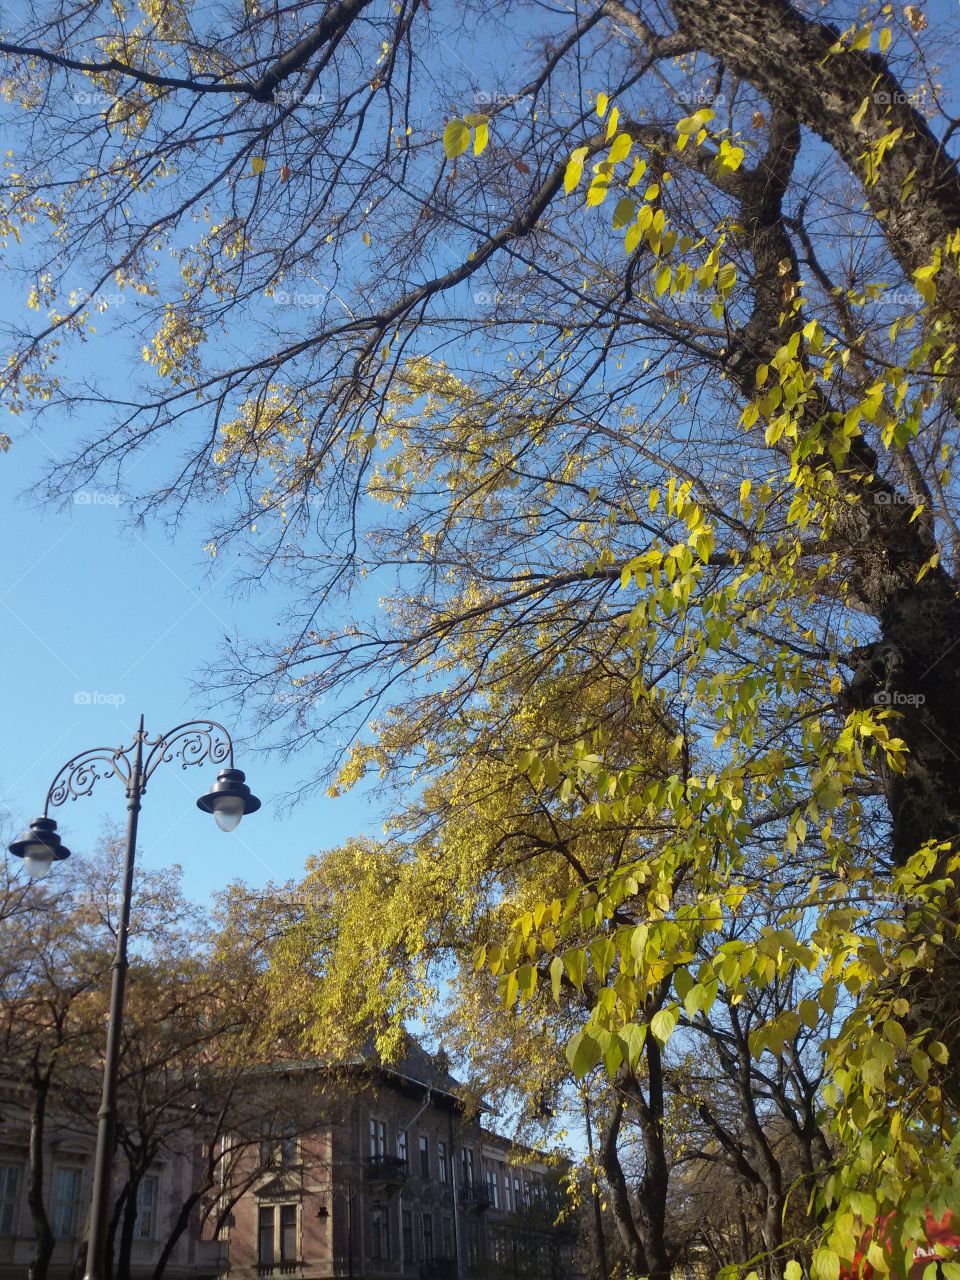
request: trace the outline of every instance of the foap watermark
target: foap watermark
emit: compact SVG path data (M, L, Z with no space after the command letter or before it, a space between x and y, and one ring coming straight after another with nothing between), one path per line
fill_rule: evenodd
M299 93L293 90L285 89L279 89L274 92L274 100L279 106L290 107L302 105L309 106L319 106L323 104L325 99L322 90L315 89L305 93Z
M277 289L271 297L275 306L317 307L325 305L328 300L328 294L324 292L310 292L297 290Z
M489 290L476 290L472 296L474 304L481 307L518 307L523 304L525 297L524 293L519 289L507 290L487 289Z
M120 693L112 693L97 691L80 690L75 692L73 696L74 704L80 706L109 706L118 707L124 705L127 701L126 696Z
M108 107L117 101L116 97L99 90L74 91L71 96L73 101L76 105Z
M675 96L678 104L700 107L721 107L727 102L724 93L714 94L706 90L678 90Z
M474 105L480 107L492 107L499 108L511 105L523 106L528 112L534 108L534 99L532 95L509 94L498 92L493 93L482 91L476 91L473 96Z
M884 490L880 490L873 493L873 501L875 505L915 505L914 500L907 496L896 492L892 492Z
M272 701L279 706L323 705L327 699L323 693L313 693L305 689L295 689L291 690L282 690L272 694Z
M122 291L112 292L80 290L70 292L69 302L72 307L83 307L91 305L100 311L112 306L124 305L127 297Z
M109 506L118 507L123 501L122 495L116 492L95 490L82 490L74 494L74 505Z
M910 104L916 106L920 101L918 93L907 94L901 91L892 91L880 90L873 93L873 101L877 106Z
M874 705L895 707L904 706L923 706L926 701L926 696L922 694L911 694L896 690L878 690L873 697Z

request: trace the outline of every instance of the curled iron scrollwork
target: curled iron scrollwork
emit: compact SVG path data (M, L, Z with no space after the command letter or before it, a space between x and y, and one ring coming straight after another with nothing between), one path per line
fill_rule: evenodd
M179 757L182 767L206 763L233 766L233 745L229 732L218 722L206 720L183 723L157 738L149 738L141 727L130 746L115 748L101 747L90 749L71 758L57 773L48 792L45 810L62 805L67 800L89 795L99 778L116 777L128 792L136 785L141 795L145 790L147 781L160 764ZM135 777L138 750L142 753L139 774Z
M231 738L224 726L212 721L195 721L176 726L173 730L155 739L145 739L144 744L149 750L144 761L142 773L144 785L160 763L169 762L178 757L183 768L208 762L217 766L227 761L232 768L233 750Z
M76 799L90 794L98 778L116 776L126 787L129 783L131 774L129 761L126 754L131 748L110 748L102 747L88 750L72 758L58 772L48 792L47 807L63 805L69 799Z

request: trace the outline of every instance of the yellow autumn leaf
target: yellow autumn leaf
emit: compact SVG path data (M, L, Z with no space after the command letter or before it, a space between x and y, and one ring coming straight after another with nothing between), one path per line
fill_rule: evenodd
M448 159L454 159L466 151L470 142L470 128L462 119L454 118L444 127L443 142L445 153Z

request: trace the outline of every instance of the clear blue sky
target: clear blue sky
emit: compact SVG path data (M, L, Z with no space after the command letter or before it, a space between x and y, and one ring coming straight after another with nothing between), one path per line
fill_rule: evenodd
M47 462L50 437L21 434L22 422L14 422L15 447L0 459L0 612L3 639L0 683L4 711L0 750L0 809L17 829L39 813L52 776L70 756L89 747L130 742L142 710L153 733L188 719L211 717L241 729L192 688L201 665L216 658L225 635L264 633L272 627L283 603L268 589L253 598L231 600L229 563L219 565L214 578L202 549L206 529L198 519L172 539L156 526L139 535L125 525L124 510L108 490L91 491L64 511L32 503L28 491ZM277 798L310 773L307 757L288 763L242 748L237 762L265 807L227 835L194 802L216 778L214 766L180 767L177 761L161 766L148 792L140 821L140 845L144 866L183 865L186 890L199 901L238 876L253 885L300 875L307 855L339 843L348 833L380 832L383 816L369 797L314 798L288 814L278 812ZM101 779L90 797L68 802L53 814L69 847L79 856L92 845L106 820L126 821L124 792L116 779Z

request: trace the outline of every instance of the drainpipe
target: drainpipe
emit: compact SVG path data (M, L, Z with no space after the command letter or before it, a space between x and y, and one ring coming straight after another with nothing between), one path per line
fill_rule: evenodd
M451 1109L449 1120L450 1172L453 1200L454 1239L457 1280L464 1280L464 1266L462 1240L460 1220L460 1204L458 1184L458 1168L457 1159L458 1151L454 1133L454 1110Z
M428 1087L423 1105L403 1129L408 1165L411 1163L410 1158L411 1153L409 1137L410 1128L415 1124L431 1102L431 1091ZM403 1211L402 1207L403 1195L403 1189L402 1184L398 1196L398 1208L400 1243L401 1276L404 1272L405 1262L403 1255ZM411 1241L412 1245L415 1235L412 1224Z

